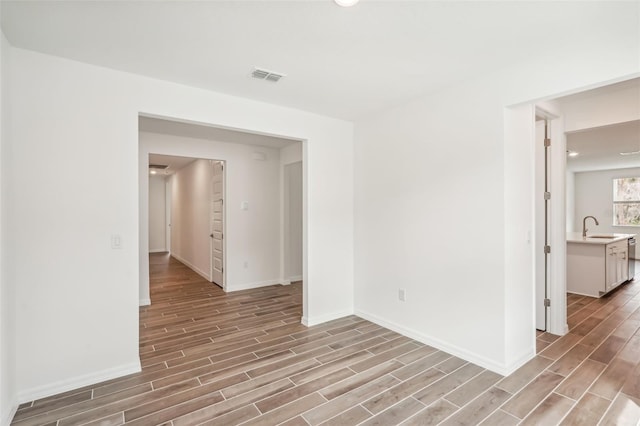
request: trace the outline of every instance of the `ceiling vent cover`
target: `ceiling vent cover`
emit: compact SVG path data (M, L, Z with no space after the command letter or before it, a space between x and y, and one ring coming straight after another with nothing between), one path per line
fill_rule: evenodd
M168 168L169 167L168 165L154 164L149 164L149 168L151 169L164 170Z
M255 68L251 74L253 78L264 80L272 82L277 82L283 77L285 77L285 74L275 72L264 69L259 68Z

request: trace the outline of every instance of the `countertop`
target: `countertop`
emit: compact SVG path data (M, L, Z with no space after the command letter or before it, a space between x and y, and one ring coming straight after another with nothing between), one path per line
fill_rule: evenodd
M596 244L605 245L611 243L616 242L635 237L637 234L623 234L599 233L595 232L591 233L588 233L586 238L583 237L581 232L567 232L566 239L568 243ZM592 235L598 235L607 236L611 238L597 238L589 237Z

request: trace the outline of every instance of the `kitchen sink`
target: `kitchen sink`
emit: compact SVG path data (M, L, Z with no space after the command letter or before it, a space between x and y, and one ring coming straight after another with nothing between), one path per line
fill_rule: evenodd
M617 236L612 234L604 235L606 234L599 234L597 235L587 235L587 238L597 238L608 239L612 239L617 238Z

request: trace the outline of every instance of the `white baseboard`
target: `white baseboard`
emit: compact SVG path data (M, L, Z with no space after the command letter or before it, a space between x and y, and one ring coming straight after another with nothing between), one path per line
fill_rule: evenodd
M233 292L243 290L258 288L268 286L281 284L281 281L278 279L274 279L272 280L268 280L256 282L240 284L232 285L227 284L225 292Z
M0 425L10 425L12 420L16 413L19 405L15 400L10 406L11 407L2 407L9 409L6 411L3 410L4 415L0 419Z
M208 281L211 282L210 274L201 270L194 265L188 261L179 256L174 253L171 253L171 256L185 265L204 278Z
M141 371L141 363L138 361L133 363L96 372L36 387L18 392L18 402L23 403L32 401L87 386Z
M318 316L312 317L303 316L301 319L302 324L308 327L320 324L342 318L348 316L353 315L353 311L340 311L342 312L337 312Z
M150 248L149 253L168 253L168 250L164 249L151 249Z
M290 285L292 281L284 279L280 279L279 281L281 285Z
M146 298L144 299L140 299L139 302L139 306L146 306L151 305L151 301L150 298Z
M524 352L518 357L515 360L515 361L509 364L505 368L504 373L498 373L504 376L510 375L529 361L536 356L535 347L532 347L531 349Z
M517 362L509 366L504 365L482 356L459 347L400 325L393 322L388 321L377 316L360 310L356 310L355 315L420 342L426 344L455 356L502 375L508 375Z
M288 281L292 282L301 281L303 280L303 276L301 275L297 275L299 276L292 276L288 278Z

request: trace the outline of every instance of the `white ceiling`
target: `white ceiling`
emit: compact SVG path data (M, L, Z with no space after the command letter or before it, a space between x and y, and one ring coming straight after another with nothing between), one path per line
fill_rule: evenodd
M253 1L5 1L0 2L3 31L12 45L80 61L354 121L373 112L403 103L459 80L548 54L551 47L559 52L567 51L574 44L607 37L608 22L620 12L612 2L512 1L385 1L363 0L353 8L340 8L331 0ZM248 77L254 66L287 74L279 83L270 83Z
M585 129L567 133L567 150L578 152L578 157L567 157L567 170L574 172L640 167L640 154L623 156L619 153L624 152L640 151L640 120L635 120L605 126ZM640 78L636 78L563 97L556 99L560 102L561 110L566 113L577 106L593 103L593 99L597 99L601 102L606 102L607 107L615 111L623 107L612 103L618 98L610 96L616 92L625 91L634 93L640 103Z
M214 127L206 125L193 123L187 123L147 117L139 117L139 131L177 136L215 141L261 146L279 149L300 141L276 137Z
M173 174L182 168L186 166L192 162L196 160L196 158L173 156L154 154L149 154L149 164L162 165L169 166L163 170L157 170L157 175L169 175ZM153 170L151 167L149 171Z
M640 167L640 154L623 156L619 152L640 151L640 120L590 129L567 134L567 149L579 153L578 157L569 157L567 161L567 169L574 172L612 169L634 167Z

